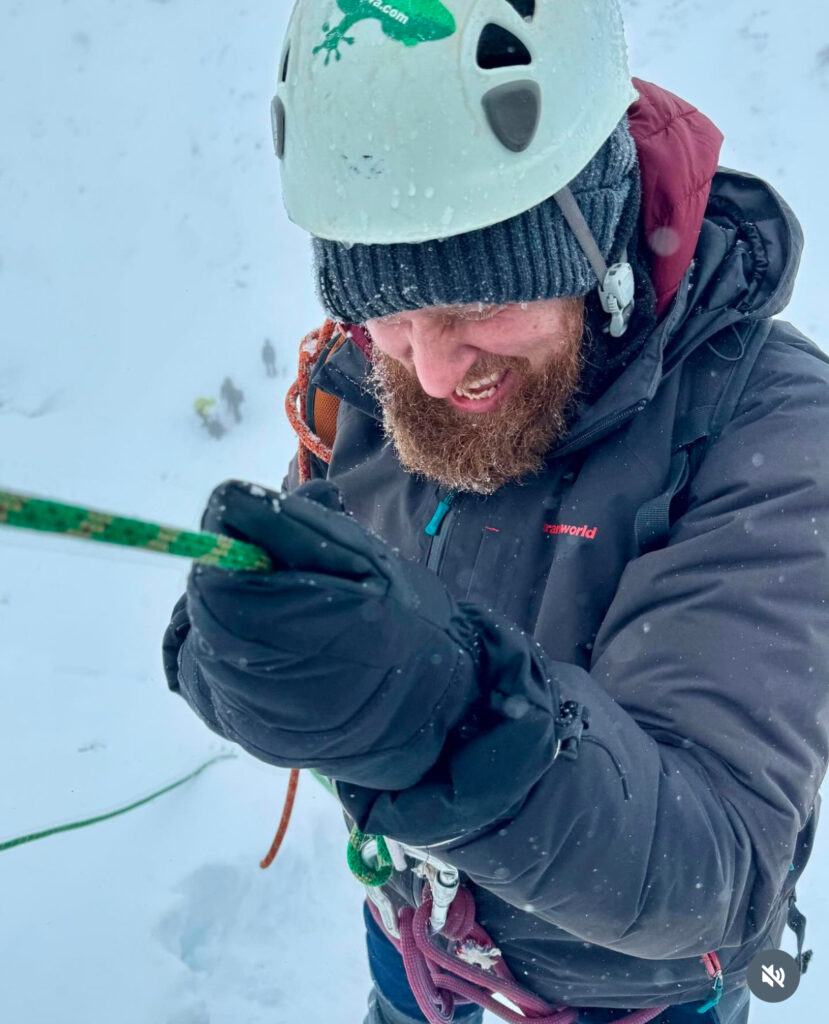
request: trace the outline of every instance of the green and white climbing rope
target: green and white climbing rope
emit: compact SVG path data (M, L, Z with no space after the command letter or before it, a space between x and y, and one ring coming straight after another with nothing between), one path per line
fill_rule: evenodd
M0 524L66 535L84 539L144 549L188 558L202 563L233 570L267 571L273 567L266 553L256 545L208 532L194 532L127 517L9 491L0 490Z

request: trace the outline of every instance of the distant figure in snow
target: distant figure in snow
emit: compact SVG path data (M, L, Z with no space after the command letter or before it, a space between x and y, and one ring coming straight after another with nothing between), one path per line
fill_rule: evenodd
M232 412L236 423L241 422L240 406L244 398L243 392L235 386L230 378L226 377L222 385L220 393L226 404L229 412Z
M211 415L211 410L215 403L215 398L198 397L193 404L194 410L199 417L204 427L212 437L218 438L222 437L226 430L221 420L215 415Z
M266 337L261 352L261 356L266 368L266 372L268 376L277 376L275 364L275 351L269 339Z

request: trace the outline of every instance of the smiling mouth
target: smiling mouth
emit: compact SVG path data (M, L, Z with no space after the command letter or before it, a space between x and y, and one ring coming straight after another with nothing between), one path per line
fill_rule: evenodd
M507 373L506 368L479 380L474 381L467 385L455 387L455 395L459 397L474 400L480 400L488 398L495 394Z

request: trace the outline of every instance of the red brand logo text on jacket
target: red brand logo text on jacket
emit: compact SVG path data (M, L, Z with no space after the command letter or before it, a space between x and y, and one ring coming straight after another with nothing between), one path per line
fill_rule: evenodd
M598 527L588 527L587 525L577 526L561 524L544 524L544 532L553 535L566 534L572 536L577 536L591 540L596 538Z

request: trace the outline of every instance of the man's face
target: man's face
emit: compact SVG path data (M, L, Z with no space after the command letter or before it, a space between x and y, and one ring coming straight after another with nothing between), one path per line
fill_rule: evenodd
M385 430L395 445L401 464L410 472L421 474L447 487L489 494L507 482L541 470L545 453L566 430L564 411L578 386L584 314L584 299L564 298L521 304L430 307L366 321L373 343L372 383L383 410Z

